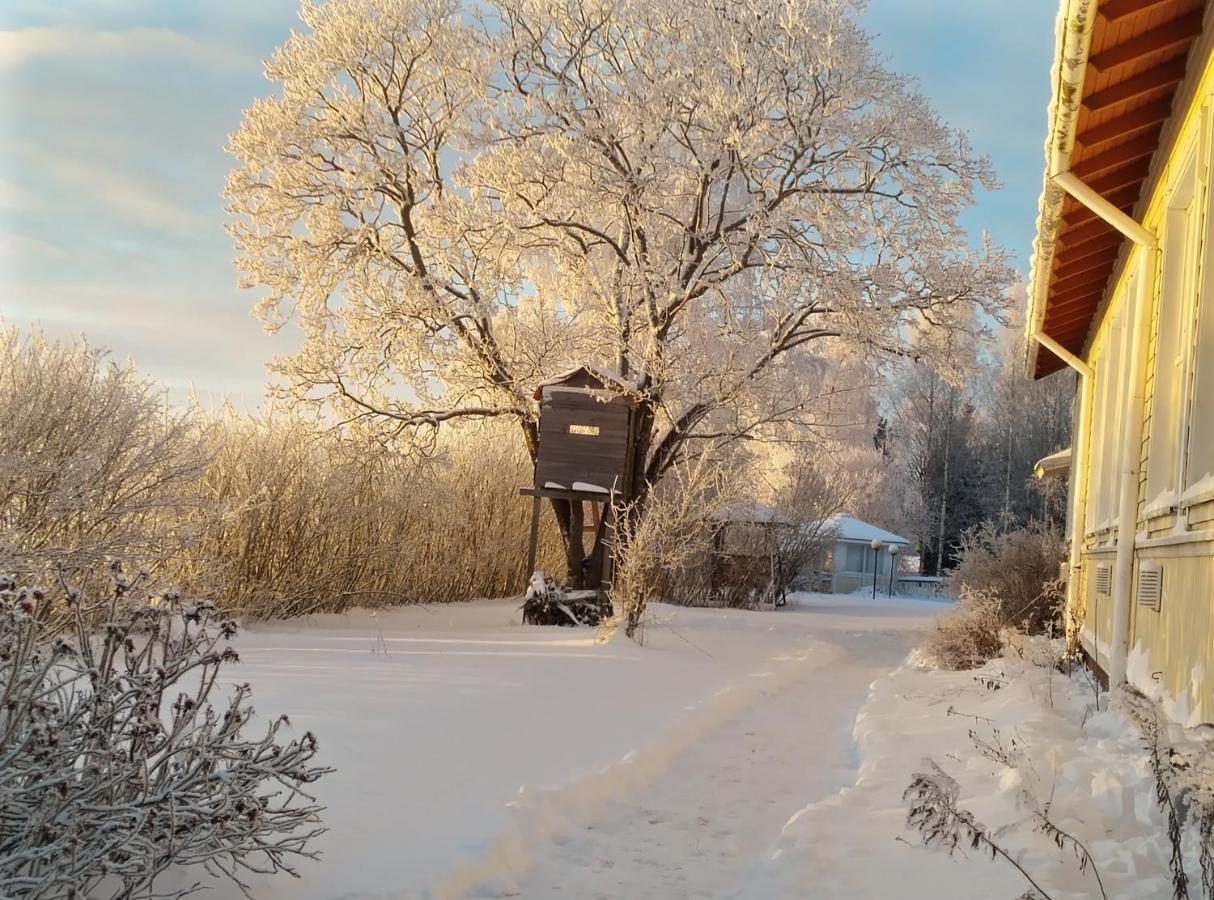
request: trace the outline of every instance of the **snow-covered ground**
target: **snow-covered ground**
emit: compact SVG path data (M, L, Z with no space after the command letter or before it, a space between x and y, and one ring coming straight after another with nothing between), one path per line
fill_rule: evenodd
M1084 900L1103 897L1166 900L1173 897L1165 819L1156 802L1155 783L1142 736L1126 715L1124 701L1110 701L1082 671L1064 675L1052 667L1060 648L1035 638L976 671L942 672L907 665L876 682L854 728L862 760L855 785L807 806L791 819L779 840L739 896L761 898L811 896L816 900L898 897L916 900L968 900L1032 896L1029 882L1006 861L965 843L954 856L923 848L918 833L907 829L907 805L903 797L914 772L931 772L931 760L958 784L959 806L968 811L1054 900ZM1185 844L1186 869L1194 884L1201 878L1193 817ZM1036 813L1043 810L1065 836L1060 849ZM1164 726L1181 745L1200 746L1203 738ZM1069 838L1077 839L1090 854L1087 867L1079 866L1080 850Z
M955 855L925 848L907 824L906 788L915 774L938 766L956 786L958 801L1054 900L1172 897L1168 842L1143 741L1117 702L1110 706L1084 675L1055 672L1049 642L1027 641L977 672L942 672L916 666L907 655L945 603L801 594L780 611L749 612L653 607L641 647L617 634L602 642L592 630L524 627L509 601L320 617L253 627L241 636L239 677L255 684L257 706L320 735L323 761L338 768L318 786L330 830L316 844L324 858L300 865L301 879L252 880L255 897L313 900L392 900L479 897L572 898L711 898L849 900L979 900L1023 896L1030 885L1010 863L963 843ZM1205 758L1206 737L1169 727L1169 737ZM1184 848L1191 878L1198 879L1197 842L1191 834ZM1040 810L1068 837L1043 832ZM234 900L240 893L222 885L211 896ZM1081 869L1074 838L1093 863Z
M317 842L323 860L300 864L301 879L252 879L255 896L355 900L480 896L656 898L750 896L751 886L771 881L767 857L791 815L853 783L857 767L851 727L873 681L899 666L933 616L948 607L940 602L804 594L780 611L743 612L653 606L641 647L619 635L599 644L593 631L521 626L515 604L504 601L321 617L249 628L238 641L242 662L233 675L253 683L255 706L267 714L289 713L295 728L319 735L323 762L338 768L318 786L330 831ZM213 896L236 898L237 891L222 887Z

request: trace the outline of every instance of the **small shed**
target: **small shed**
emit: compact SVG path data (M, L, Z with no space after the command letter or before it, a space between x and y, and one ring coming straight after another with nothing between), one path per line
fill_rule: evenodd
M708 580L710 589L732 606L743 600L750 601L765 598L780 606L785 600L787 574L782 552L782 535L794 526L781 513L763 503L748 501L721 508L710 517L713 524L713 549Z
M832 593L851 593L863 588L873 588L875 578L877 591L886 591L893 577L897 576L898 557L904 555L912 546L908 539L846 514L840 514L829 520L826 530L834 534L833 547L826 570L822 572L820 587ZM874 550L873 541L879 543L879 549Z
M627 394L627 386L612 376L583 365L541 383L533 395L539 403L539 449L535 466L534 485L541 490L600 494L623 493L630 486L634 404Z

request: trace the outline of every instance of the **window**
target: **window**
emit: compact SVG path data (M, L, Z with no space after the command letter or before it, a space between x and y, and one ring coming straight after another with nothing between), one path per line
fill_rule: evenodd
M1110 528L1115 522L1118 507L1121 436L1126 403L1129 333L1125 320L1135 296L1136 278L1132 277L1127 280L1126 290L1120 292L1121 300L1112 314L1095 357L1096 384L1091 433L1091 465L1087 506L1087 533Z
M842 571L856 573L861 573L872 570L870 566L866 566L866 556L871 556L872 550L866 546L855 544L846 544L842 547L844 551L842 559L843 564Z
M1206 196L1206 209L1204 225L1197 228L1202 243L1194 249L1199 268L1200 289L1197 300L1195 370L1187 440L1186 499L1197 500L1214 495L1214 191L1210 187L1211 174L1209 170L1211 162L1207 159Z
M1196 289L1196 271L1198 267L1198 213L1196 168L1196 154L1192 151L1182 168L1165 213L1162 231L1158 317L1152 397L1146 494L1148 512L1161 512L1177 504L1182 462L1180 437L1185 424L1183 418L1192 307L1190 301Z

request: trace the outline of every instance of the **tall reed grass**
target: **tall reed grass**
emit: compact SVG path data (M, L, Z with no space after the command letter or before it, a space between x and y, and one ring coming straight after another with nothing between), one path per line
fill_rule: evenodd
M446 602L522 593L531 501L517 495L519 486L530 482L530 463L517 435L495 424L445 432L433 453L421 458L347 435L290 411L271 408L259 415L169 408L158 385L82 340L65 345L0 328L0 569L47 581L64 570L77 575L119 557L187 590L211 592L221 603L257 618L341 611L351 607ZM561 565L560 538L549 514L541 528L540 565Z

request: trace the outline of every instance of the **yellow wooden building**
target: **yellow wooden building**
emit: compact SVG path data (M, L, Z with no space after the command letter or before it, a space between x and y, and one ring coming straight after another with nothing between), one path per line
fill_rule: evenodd
M1162 691L1171 715L1189 724L1214 721L1214 199L1211 154L1214 123L1214 0L1063 0L1057 27L1045 173L1028 302L1029 367L1038 378L1068 366L1079 372L1071 462L1068 608L1086 653L1111 681Z

